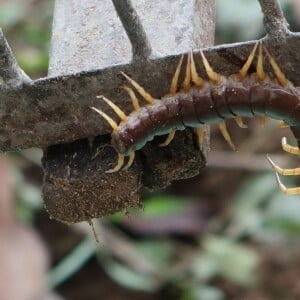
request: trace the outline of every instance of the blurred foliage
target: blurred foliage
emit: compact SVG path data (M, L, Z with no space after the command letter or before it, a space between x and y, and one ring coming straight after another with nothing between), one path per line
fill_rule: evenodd
M245 41L259 38L264 36L265 32L263 26L261 9L257 0L217 0L216 30L216 44ZM291 30L297 30L294 20L292 4L293 4L293 0L280 0L280 3L283 9L286 13L287 18L291 26Z
M47 75L48 61L48 55L50 42L52 18L53 10L54 0L45 0L41 1L35 0L28 1L18 0L12 1L1 1L0 6L0 25L5 34L20 65L29 76L33 78L41 77Z

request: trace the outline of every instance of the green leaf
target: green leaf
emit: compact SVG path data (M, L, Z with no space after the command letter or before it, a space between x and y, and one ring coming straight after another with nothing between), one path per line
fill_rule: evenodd
M172 215L182 213L188 210L191 205L191 201L187 201L186 199L181 198L161 196L158 196L145 200L143 209L138 208L134 208L129 210L130 215L134 215L147 218L152 218L152 217ZM125 217L124 213L117 213L108 218L111 221L116 222L120 221Z
M157 290L158 284L151 276L137 272L125 266L113 261L107 261L104 265L106 271L115 281L121 285L131 289L151 292Z
M250 249L235 242L225 238L214 236L208 236L203 239L203 244L204 252L199 256L200 261L204 259L207 260L206 265L211 265L211 275L220 275L229 280L241 286L246 286L244 287L252 286L255 282L257 278L258 258L256 253ZM203 271L202 269L195 269L204 265L203 263L194 263L194 273L198 278L202 279ZM207 270L204 270L207 274Z

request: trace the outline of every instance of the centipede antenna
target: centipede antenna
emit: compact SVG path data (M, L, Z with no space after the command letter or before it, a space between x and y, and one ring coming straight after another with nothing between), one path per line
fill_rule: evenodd
M263 48L267 55L269 61L271 65L277 79L280 85L284 87L287 86L288 82L287 78L286 77L275 60L271 55L265 46L263 44Z
M259 42L259 52L258 56L256 72L257 72L257 77L260 82L262 82L265 78L265 74L263 66L263 59L262 48L262 44L263 43Z
M219 123L219 128L224 138L232 149L233 149L235 152L236 148L232 141L227 129L226 124L224 121Z
M195 63L193 53L191 50L191 74L192 82L198 87L202 87L204 84L204 80L199 76L197 72Z
M131 153L130 151L129 158L129 159L126 165L123 169L124 170L128 170L131 166L134 160L135 156L135 152L133 150Z
M168 96L169 95L173 96L176 92L178 87L178 81L181 68L184 56L183 54L180 59L175 72L172 79L169 92Z
M280 128L286 128L290 126L287 124L282 120L279 120L281 121L278 121L278 124Z
M123 122L127 117L123 111L116 105L113 102L102 95L98 96L96 96L96 98L104 100L114 111Z
M282 146L283 150L289 153L297 155L300 155L300 149L297 147L292 146L287 143L287 141L286 137L283 137L282 140Z
M110 117L106 114L100 110L94 107L91 107L91 109L92 109L102 116L109 124L112 128L114 130L118 130L118 126L116 122Z
M248 126L246 124L245 125L241 116L236 116L235 119L234 119L237 124L240 128L248 128Z
M259 115L258 120L260 124L260 125L265 126L265 125L267 121L267 117L263 116L260 116Z
M187 61L186 68L185 78L183 84L183 90L187 92L191 87L191 83L190 85L191 81L191 53L189 53L187 57Z
M250 67L253 61L257 47L259 42L257 42L254 47L247 59L247 60L241 69L239 73L239 75L240 79L244 79L247 75Z
M273 169L278 173L282 175L289 176L293 176L300 175L300 168L286 169L284 169L275 164L272 160L268 154L267 157L267 158Z
M145 91L146 90L135 81L123 72L120 73L131 83L131 84L138 92L149 104L153 104L155 101L155 100L149 93Z
M172 129L170 133L168 135L166 139L163 143L159 144L159 147L163 147L168 146L173 139L175 135L176 131L176 129Z
M125 85L121 87L125 90L126 90L129 95L131 99L134 110L137 111L140 109L140 106L137 98L133 90L129 87Z
M122 167L124 163L124 155L122 154L118 154L118 158L117 165L112 169L106 171L105 173L111 173L118 172Z
M214 71L213 70L206 58L202 50L203 49L200 49L200 53L202 58L203 64L205 68L207 74L210 80L215 84L216 84L220 83L221 79L221 75L217 73Z
M195 132L197 136L198 140L198 145L200 148L203 144L204 138L204 129L202 128L195 128Z
M280 189L285 195L300 194L300 187L291 188L287 188L281 181L277 172L275 172L276 179L279 187Z

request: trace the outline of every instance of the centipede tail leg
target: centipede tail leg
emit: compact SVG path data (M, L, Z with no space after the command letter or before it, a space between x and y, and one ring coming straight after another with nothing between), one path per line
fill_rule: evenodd
M273 162L269 155L267 155L267 158L271 165L274 170L278 173L282 175L293 176L300 175L300 168L288 169L283 169L277 165Z
M122 154L118 154L118 158L117 165L112 169L106 171L106 173L111 173L118 172L122 167L124 163L124 155Z
M300 155L300 151L299 147L291 146L291 145L287 143L287 141L286 137L283 137L282 140L282 146L283 150L289 153L297 155Z
M277 172L275 173L277 182L280 189L285 195L291 195L300 194L300 187L288 188L282 183Z
M279 187L282 192L287 195L296 194L300 194L300 187L290 188L288 188L282 183L280 179L279 174L283 175L292 176L300 175L300 168L288 169L283 169L281 168L273 162L269 156L267 156L268 160L275 171L276 179ZM299 147L295 147L288 144L287 145L287 140L284 136L282 139L282 146L283 150L289 153L293 154L300 155L300 151Z

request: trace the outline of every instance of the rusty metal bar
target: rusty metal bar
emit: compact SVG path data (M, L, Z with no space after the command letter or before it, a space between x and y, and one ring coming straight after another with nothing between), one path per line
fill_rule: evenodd
M262 11L264 16L263 20L265 29L268 35L270 35L273 39L283 37L289 34L288 25L288 23L285 18L279 3L278 0L258 0L262 9Z
M141 22L136 10L133 6L131 0L121 0L123 1L116 0L112 0L112 1L119 16L132 46L132 52L133 60L142 60L146 59L150 56L152 51L151 46Z
M123 109L128 112L132 110L131 104L126 93L119 88L125 82L120 73L120 70L130 75L148 90L156 97L160 97L167 92L171 76L181 55L176 55L160 59L153 59L146 63L141 61L126 65L122 65L95 71L79 73L72 75L36 80L19 88L8 88L0 85L0 108L1 112L0 119L2 126L0 130L0 147L1 151L15 150L19 148L42 147L57 143L69 142L82 138L106 134L112 131L106 122L90 109L90 106L95 106L107 113L111 114L107 105L96 99L96 95L103 94L112 100ZM209 48L204 51L211 63L219 73L227 75L237 72L256 41L240 43ZM269 38L264 41L274 57L281 61L283 57L285 62L281 66L288 78L297 85L300 85L299 73L292 71L300 69L300 59L298 52L300 45L300 36L296 34L290 34L285 39L285 43L281 45Z
M20 85L23 83L27 83L31 80L30 79L23 71L19 66L13 54L3 33L1 29L0 30L0 71L1 83L5 84L7 86L11 87L15 87Z

